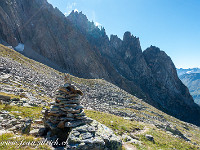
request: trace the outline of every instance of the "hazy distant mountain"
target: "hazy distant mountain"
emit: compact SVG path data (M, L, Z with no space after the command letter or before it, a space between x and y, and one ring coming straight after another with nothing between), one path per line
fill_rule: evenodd
M93 22L89 22L87 18L84 14L73 11L67 18L58 9L54 9L46 0L5 0L0 2L0 43L1 43L15 47L25 55L39 61L51 66L59 66L55 69L61 69L76 76L86 78L102 78L114 84L149 103L150 104L176 117L185 121L200 125L200 107L194 103L193 99L189 92L188 88L181 82L177 75L176 69L170 57L165 52L154 46L149 47L143 52L141 48L139 38L135 37L129 32L124 33L123 39L118 38L116 35L111 35L110 40L107 35L104 28L98 29Z
M190 68L186 69L180 68L181 69L177 69L178 76L180 76L184 74L198 73L200 73L200 68Z
M182 81L189 89L190 92L193 97L195 102L199 105L200 105L200 68L194 68L190 69L177 69L177 70L179 77Z

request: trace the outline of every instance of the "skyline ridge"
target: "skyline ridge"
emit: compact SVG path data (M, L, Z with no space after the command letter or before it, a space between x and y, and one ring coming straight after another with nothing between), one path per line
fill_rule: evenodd
M142 50L144 50L151 45L154 45L167 52L171 57L175 64L177 68L189 68L200 67L199 61L198 61L200 53L200 45L198 41L200 38L200 32L198 28L200 21L197 19L200 14L198 10L200 9L200 1L194 0L191 2L184 2L179 0L175 1L170 0L168 1L162 1L154 0L150 2L144 0L138 1L130 1L122 2L116 1L115 4L112 0L108 2L104 0L93 1L89 0L82 1L72 0L62 0L58 2L54 0L48 0L48 2L59 9L64 13L71 8L71 10L77 9L80 13L81 10L87 17L91 21L97 22L103 26L106 30L107 35L116 35L122 39L124 32L129 31L136 36L141 38L140 39Z

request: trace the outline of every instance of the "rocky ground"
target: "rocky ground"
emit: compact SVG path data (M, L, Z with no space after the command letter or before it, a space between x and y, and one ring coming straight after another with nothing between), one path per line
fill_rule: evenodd
M153 149L156 148L168 148L160 144L168 139L169 139L168 144L175 147L177 142L182 143L186 148L189 147L197 150L200 146L199 138L200 140L200 130L197 126L181 121L162 112L149 105L143 101L110 83L100 79L83 79L71 76L72 83L82 90L84 94L81 100L81 103L86 110L86 115L96 120L112 129L114 133L118 135L123 142L125 147L132 147L146 149L149 147ZM41 120L42 116L40 113L43 107L49 107L54 100L56 89L64 84L64 74L57 71L44 65L29 59L12 50L2 46L0 48L1 52L0 59L0 93L1 107L0 116L1 118L0 135L7 133L12 133L20 135L29 124L31 118L32 120L30 132L34 136L38 135L39 129L43 127ZM118 119L123 121L117 123ZM112 118L109 114L113 114ZM121 118L117 118L118 115ZM180 147L175 148L179 149Z

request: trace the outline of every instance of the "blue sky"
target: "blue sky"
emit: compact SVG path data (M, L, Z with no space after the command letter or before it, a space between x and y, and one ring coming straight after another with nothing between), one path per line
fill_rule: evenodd
M165 51L172 59L175 64L178 68L182 67L183 68L200 67L200 63L199 59L200 55L200 0L48 0L54 7L58 7L61 11L67 15L73 10L82 11L88 18L90 20L102 25L105 29L109 37L111 33L112 34L117 35L122 38L125 31L129 31L135 36L139 37L140 39L142 49L144 50L151 45L156 46Z

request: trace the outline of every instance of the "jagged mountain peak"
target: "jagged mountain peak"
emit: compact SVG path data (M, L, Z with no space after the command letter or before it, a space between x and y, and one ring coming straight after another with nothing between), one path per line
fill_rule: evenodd
M122 44L122 40L116 35L111 34L110 37L110 43L112 46L112 48L113 46L115 50L120 48Z
M137 37L132 35L130 31L126 31L123 36L123 41L129 41L135 39L135 40L139 40L139 38L137 38Z
M155 46L152 46L152 45L146 49L145 52L148 53L152 53L156 54L160 52L161 52L160 48L159 48Z
M102 45L101 40L109 41L109 39L107 35L104 27L99 28L98 25L97 27L93 21L89 21L86 15L85 16L82 12L72 11L68 17L67 15L67 20L75 26L75 28L77 28L88 40L99 47Z
M72 21L76 20L77 22L79 20L83 22L88 22L89 21L86 15L81 12L83 11L79 12L74 10L72 10L72 12L66 17L71 20L72 18L73 20Z
M131 32L127 31L124 33L123 39L123 43L126 45L131 45L129 46L134 47L138 49L141 49L140 45L140 41L138 37L137 39L137 37L132 35Z
M87 30L87 32L91 31L102 32L104 34L106 34L105 29L104 27L99 28L98 25L97 27L93 21L89 21L87 17L82 11L80 12L73 10L72 11L67 17L67 19L77 27L79 28L79 30L86 32Z

